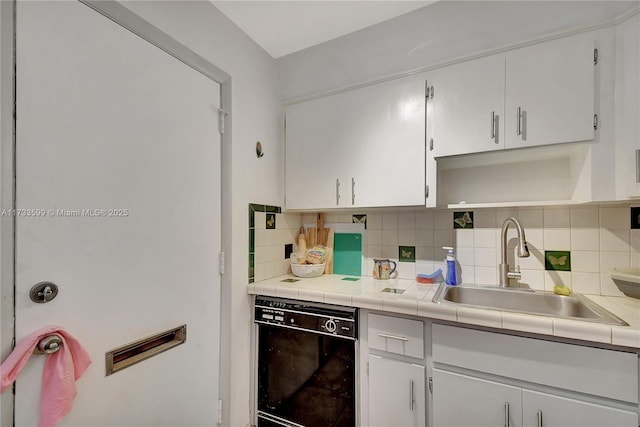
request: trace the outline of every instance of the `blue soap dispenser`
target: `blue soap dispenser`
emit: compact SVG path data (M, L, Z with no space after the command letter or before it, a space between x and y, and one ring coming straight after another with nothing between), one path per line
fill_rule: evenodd
M454 251L453 247L443 247L443 249L447 250L446 263L447 268L445 282L448 285L455 286L458 284L456 272L456 264Z

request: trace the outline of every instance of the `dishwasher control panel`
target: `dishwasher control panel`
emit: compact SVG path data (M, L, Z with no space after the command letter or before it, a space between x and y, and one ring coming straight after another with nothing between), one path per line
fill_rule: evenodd
M255 303L255 322L259 324L265 324L341 337L355 340L357 336L357 308L291 300L267 297L257 297Z

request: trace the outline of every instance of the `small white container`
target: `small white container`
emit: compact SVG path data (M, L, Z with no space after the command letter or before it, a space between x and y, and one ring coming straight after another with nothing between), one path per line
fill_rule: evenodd
M307 278L317 277L321 276L324 272L325 268L325 263L319 264L299 264L291 263L291 269L293 274L298 277Z
M613 281L621 292L622 292L627 296L640 299L640 269L636 268L614 268L610 270L610 275Z

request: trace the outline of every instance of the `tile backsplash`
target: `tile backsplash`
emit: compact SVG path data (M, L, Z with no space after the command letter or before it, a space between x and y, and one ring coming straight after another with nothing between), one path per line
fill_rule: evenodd
M536 289L552 290L554 285L564 284L579 293L609 295L621 295L607 272L614 267L640 267L640 229L631 229L631 204L610 205L579 205L568 207L539 207L460 210L372 211L363 210L356 215L332 212L325 214L325 223L340 223L363 222L366 214L366 228L364 236L364 274L370 275L373 269L373 258L388 258L398 262L399 278L414 279L417 273L429 274L439 268L445 271L445 252L441 246L454 246L459 267L459 277L463 283L497 285L500 256L500 235L503 221L510 216L517 218L524 228L531 256L519 259L516 255L516 233L514 227L509 227L507 254L511 269L519 268L522 274L521 283ZM275 230L267 230L265 213L256 212L255 229L254 277L256 281L287 273L288 259L284 259L284 245L295 242L301 223L315 223L315 214L276 213Z
M298 214L281 213L281 207L257 204L249 204L249 283L283 275L290 272L289 257L293 248L294 241L297 245L297 239L302 222L302 216Z

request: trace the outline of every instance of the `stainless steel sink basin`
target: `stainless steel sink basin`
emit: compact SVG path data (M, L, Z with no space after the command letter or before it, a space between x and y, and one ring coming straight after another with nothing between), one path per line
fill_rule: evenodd
M557 295L551 292L512 288L490 287L452 286L441 283L434 297L433 302L443 304L453 304L525 313L530 314L544 315L602 323L628 326L626 322L581 295L573 293L569 296Z

